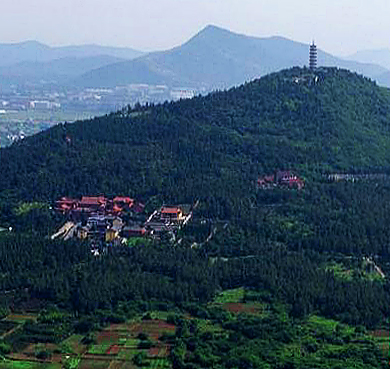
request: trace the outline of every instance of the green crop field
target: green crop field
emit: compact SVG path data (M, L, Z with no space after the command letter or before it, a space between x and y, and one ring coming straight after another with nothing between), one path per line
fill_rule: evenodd
M171 366L169 360L165 358L157 358L159 359L150 360L148 368L153 369L161 369L170 368Z
M82 335L73 335L68 338L62 342L60 346L63 352L68 353L75 353L79 354L84 352L86 348L86 346L82 344L81 345L81 341L84 336Z
M2 362L0 362L0 369L61 369L61 364L57 363L41 363L26 361L16 361L6 360Z
M112 343L108 342L105 342L97 345L93 345L88 351L89 354L93 354L97 355L106 354Z
M243 299L245 294L245 289L243 288L236 288L238 289L233 289L224 291L220 294L214 299L214 302L218 304L231 303L237 303L242 302Z
M127 361L131 361L135 354L136 355L139 351L140 350L136 350L130 349L132 350L124 349L120 351L118 355L118 358L123 359Z

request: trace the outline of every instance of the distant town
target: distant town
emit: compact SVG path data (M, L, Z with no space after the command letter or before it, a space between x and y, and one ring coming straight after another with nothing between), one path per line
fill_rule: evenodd
M190 98L202 92L191 88L173 88L163 85L134 84L109 88L68 88L42 84L34 86L14 86L7 90L0 91L0 146L8 146L13 142L46 129L60 122L68 121L69 122L81 119L85 119L115 111L129 105L161 102Z

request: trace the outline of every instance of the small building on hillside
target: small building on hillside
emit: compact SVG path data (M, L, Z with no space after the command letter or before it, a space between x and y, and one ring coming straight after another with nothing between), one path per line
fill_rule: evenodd
M162 221L174 222L178 222L183 221L185 217L183 213L182 209L177 206L163 206L160 210L160 217Z
M269 176L259 177L257 182L258 186L264 189L268 188L269 189L275 186L276 186L275 181L275 176L273 175L267 175Z
M276 179L277 183L281 186L286 186L290 188L295 188L299 190L301 190L304 186L304 181L291 171L278 171L276 174Z
M151 221L146 224L147 233L148 232L153 238L157 239L156 238L158 239L162 233L169 231L168 227L162 222L160 221Z
M127 226L123 228L121 233L123 237L127 238L138 237L143 237L146 235L146 231L145 227L137 225L130 225L132 226Z
M119 236L119 230L115 228L110 228L106 230L105 237L105 241L107 242L111 242L118 238Z
M119 214L123 212L132 208L135 202L133 198L127 197L120 197L118 196L113 199L111 204L110 205L113 213L115 214Z
M89 231L90 229L87 227L79 227L77 231L77 238L84 240L88 239Z
M266 189L281 188L288 187L288 188L301 190L305 186L304 180L299 177L292 171L288 170L289 171L278 171L273 175L269 175L258 178L257 182L257 186L262 189Z
M56 210L61 212L66 213L76 208L78 203L77 200L65 197L62 197L60 200L56 201L55 208Z
M118 196L113 199L113 203L119 206L123 207L128 206L126 207L131 207L134 203L134 199L133 199L129 197L124 197Z
M83 196L79 203L78 204L78 208L82 210L83 211L89 212L93 212L104 211L107 203L107 199L103 196L95 197L91 197Z

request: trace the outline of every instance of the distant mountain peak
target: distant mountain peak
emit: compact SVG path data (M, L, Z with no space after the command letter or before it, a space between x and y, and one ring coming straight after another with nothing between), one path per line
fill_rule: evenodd
M28 47L31 48L46 49L50 49L50 46L47 45L43 43L39 42L35 40L26 40L26 41L11 43L1 43L0 46L11 47L19 47L24 48Z
M222 27L211 24L209 24L202 30L199 32L220 32L232 34L233 32L229 30Z
M223 39L227 39L227 38L239 40L241 39L263 41L265 40L272 41L294 42L294 41L282 36L274 36L262 37L252 36L233 31L214 25L210 24L205 27L187 42L188 44L195 40L200 39L206 39L215 40L216 38Z
M240 35L236 33L221 27L213 25L210 24L205 27L195 35L192 39L195 39L199 37L209 37L217 35L222 36L243 36L245 35Z

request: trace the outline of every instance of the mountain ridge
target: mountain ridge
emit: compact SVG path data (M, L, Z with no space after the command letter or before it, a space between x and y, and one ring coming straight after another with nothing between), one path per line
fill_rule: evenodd
M121 61L126 60L117 57L106 55L95 55L97 56L77 57L70 56L58 59L47 61L39 61L35 62L29 61L23 61L16 64L5 66L0 66L0 82L5 76L7 79L7 84L24 85L24 84L39 83L42 81L51 81L56 84L69 85L69 78L75 78L84 73L90 70Z
M305 66L308 61L308 45L277 36L262 38L237 34L222 28L214 26L207 26L186 42L170 50L150 53L133 60L107 66L88 72L76 82L85 87L96 87L99 83L109 88L115 85L137 83L166 84L172 87L191 87L208 91L213 89L228 88L276 71L295 66ZM354 70L371 78L375 78L389 70L372 64L365 64L341 59L319 50L319 64L325 66L337 66Z
M82 58L87 57L105 55L125 59L131 59L139 56L143 54L143 52L129 48L119 47L102 46L93 44L61 46L50 46L34 40L31 40L18 43L0 43L0 66L8 66L22 62L47 62L68 57Z

